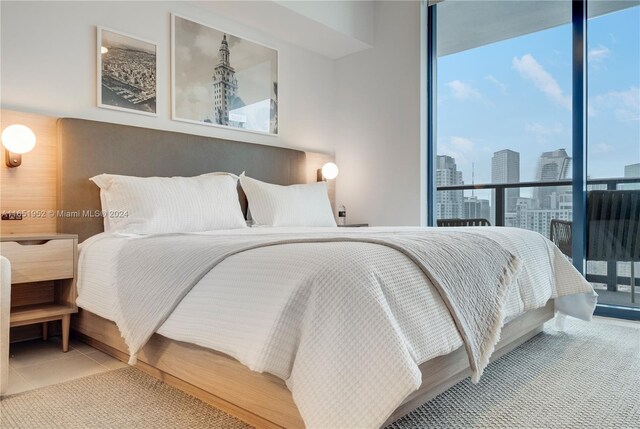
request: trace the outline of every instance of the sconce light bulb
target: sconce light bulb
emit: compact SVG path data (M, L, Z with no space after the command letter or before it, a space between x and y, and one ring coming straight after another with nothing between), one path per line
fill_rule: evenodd
M1 135L2 145L10 152L18 154L23 154L29 152L35 147L36 141L36 137L32 130L26 126L19 124L15 124L9 126L4 129Z
M324 164L322 168L322 175L325 179L330 180L332 180L336 178L339 172L338 166L334 163L329 162L329 163Z

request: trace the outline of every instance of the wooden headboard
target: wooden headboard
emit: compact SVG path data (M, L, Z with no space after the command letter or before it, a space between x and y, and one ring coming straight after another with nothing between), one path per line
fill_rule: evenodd
M57 220L58 232L79 234L79 242L103 231L103 218L85 215L101 209L98 187L88 179L98 174L105 173L141 176L192 176L215 171L225 171L239 174L245 171L247 175L269 182L284 185L308 182L315 179L315 172L323 163L332 159L330 155L314 154L296 150L137 127L78 119L64 118L58 120L58 173L57 206L59 215ZM239 196L245 210L247 202L240 191Z

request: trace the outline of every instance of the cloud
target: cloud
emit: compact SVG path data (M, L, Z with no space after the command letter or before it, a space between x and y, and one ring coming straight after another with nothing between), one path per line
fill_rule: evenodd
M543 124L535 122L525 123L525 131L530 134L535 138L536 143L542 145L546 145L557 137L565 133L565 128L562 123L558 122L551 124Z
M632 86L626 90L620 91L612 91L596 96L593 100L594 108L603 108L612 110L619 122L631 122L640 121L640 87Z
M506 93L507 91L507 85L497 79L492 75L489 75L484 78L497 86L501 91L502 93Z
M616 109L615 112L616 118L621 122L636 122L640 121L640 115L637 111L635 112L625 109Z
M191 62L192 58L191 48L184 46L178 46L175 50L175 55L176 61L181 61L179 62L187 63Z
M212 85L194 83L194 84L176 88L176 112L178 117L202 121L206 119L212 119L213 115L213 110L211 106L212 92Z
M459 150L471 152L469 151L473 151L474 147L474 142L469 139L461 137L456 136L452 136L451 138L451 142L452 146Z
M454 97L461 100L476 99L482 98L480 92L478 91L470 85L459 80L453 80L455 81L448 82L447 85L452 91Z
M471 140L467 138L456 136L451 136L448 142L438 145L438 155L447 155L455 158L457 164L465 166L471 165L471 162L476 154L475 147L475 143Z
M212 32L206 31L206 29L201 29L195 37L194 44L199 50L199 55L207 57L218 59L218 50L216 48L220 43Z
M606 154L612 152L614 148L613 146L605 143L599 143L590 147L593 154Z
M549 136L553 135L562 134L564 130L563 124L557 122L551 125L545 125L538 123L527 123L525 126L525 130L530 133L535 135L542 136Z
M588 52L588 61L594 63L601 62L610 56L611 51L605 46L599 45L598 47L590 49Z
M565 94L551 74L547 72L541 64L530 54L525 54L520 58L514 57L512 63L513 68L518 71L522 78L529 80L541 91L549 98L563 107L569 110L571 109L571 97Z

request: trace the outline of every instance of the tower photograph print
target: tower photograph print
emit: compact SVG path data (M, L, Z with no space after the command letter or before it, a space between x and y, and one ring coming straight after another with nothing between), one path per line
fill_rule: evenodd
M278 134L278 54L276 50L265 46L184 18L174 14L172 18L172 119L177 120L270 134Z

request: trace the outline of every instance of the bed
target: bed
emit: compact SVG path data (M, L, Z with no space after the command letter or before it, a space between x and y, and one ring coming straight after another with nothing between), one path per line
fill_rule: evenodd
M73 329L85 341L259 427L379 427L391 422L471 374L477 380L488 358L495 359L540 332L542 324L553 317L556 307L565 313L588 320L594 305L593 290L549 241L532 232L508 229L482 228L444 232L425 228L309 229L254 228L172 236L144 237L102 233L100 218L61 218L59 230L80 234L81 245L78 284L80 313L72 322ZM63 118L60 122L60 151L59 210L99 209L101 199L87 178L106 171L120 174L193 176L207 171L244 169L263 180L284 184L305 182L306 157L304 153L123 126ZM439 250L458 239L458 246L494 247L511 256L513 278L498 276L504 285L498 320L500 329L482 340L479 360L475 360L464 317L451 309L464 301L472 324L482 324L481 306L469 304L486 292L471 283L465 292L446 289L446 261L438 278L439 265L429 265ZM192 285L136 348L126 328L126 314L162 313L154 302L130 298L139 290L152 290L154 282L142 287L158 271L169 277L194 257L183 255L200 245L203 255L222 246L244 242L249 244L229 252L215 266L202 270ZM463 252L455 259L463 260L456 275L474 279L474 260L486 256ZM136 156L124 161L117 155L134 143ZM136 159L153 152L142 168ZM193 146L197 156L182 147L176 152L177 145ZM147 269L147 275L136 275L136 267ZM144 260L165 260L163 267ZM260 151L268 151L270 158L260 157Z

